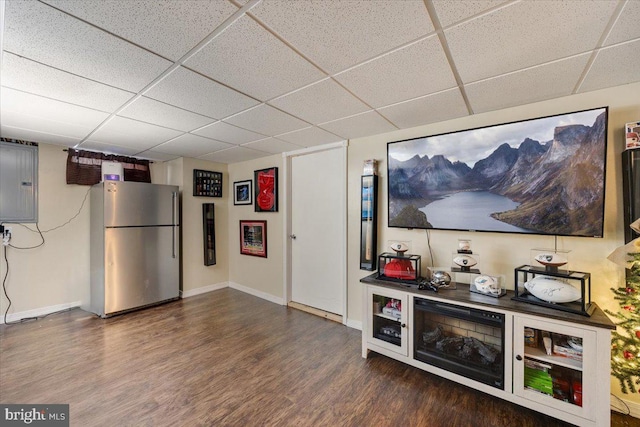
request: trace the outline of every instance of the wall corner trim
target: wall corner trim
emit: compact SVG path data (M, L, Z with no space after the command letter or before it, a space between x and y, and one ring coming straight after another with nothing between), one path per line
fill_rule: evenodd
M277 297L273 295L257 290L253 288L249 287L233 282L229 282L229 287L260 298L274 303L280 305L285 305L284 299L281 297Z
M229 282L222 282L185 291L181 291L181 297L186 298L202 294L229 287Z

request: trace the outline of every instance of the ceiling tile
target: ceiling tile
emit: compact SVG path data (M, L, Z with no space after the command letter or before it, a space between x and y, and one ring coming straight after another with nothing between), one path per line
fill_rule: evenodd
M248 95L264 101L299 88L327 76L291 49L249 17L245 15L185 62L185 66L189 67Z
M6 3L4 38L4 50L62 70L119 88L135 92L139 91L170 66L170 62L42 3L35 1L12 1Z
M26 129L10 126L2 122L0 129L0 134L4 137L41 143L48 143L54 145L59 145L68 147L72 147L81 141L81 138L77 138L53 134L49 132L41 132L30 129Z
M212 124L192 132L192 133L225 142L237 145L258 140L263 139L267 136L236 127L227 123L221 122L217 122Z
M96 151L109 154L115 154L129 156L133 156L137 154L140 150L136 148L130 147L123 147L118 145L106 143L102 143L94 141L85 141L82 145L77 148L84 150Z
M321 127L329 131L345 138L349 139L373 135L397 130L398 129L374 111L370 111L365 113L350 117L322 124Z
M166 127L183 131L189 131L198 128L215 121L214 119L194 113L145 97L140 97L118 114L120 116L126 117Z
M108 117L108 113L90 109L6 88L1 88L1 103L0 116L2 124L8 126L34 130L40 132L48 132L52 134L76 138L83 138Z
M489 0L485 1L479 0L458 0L454 1L448 0L431 0L433 4L442 27L446 27L453 24L469 18L506 2L505 0Z
M551 63L544 65L466 85L465 89L471 106L475 113L479 113L526 104L553 98L570 95L578 81L590 56L590 52L568 59Z
M127 101L134 96L134 94L80 77L3 51L2 70L2 85L11 88L54 99L111 113L117 109Z
M274 138L267 138L265 139L245 144L242 146L244 147L258 150L274 154L290 151L298 150L304 147Z
M314 126L280 135L277 135L277 138L294 144L309 147L342 141L344 138L338 136L328 132L323 129Z
M577 92L583 92L640 81L640 55L637 54L640 50L640 39L611 47L605 48L599 51L596 58L587 74L583 83Z
M171 154L188 157L197 157L209 153L227 148L233 147L233 145L203 137L191 134L185 134L162 144L154 147L152 151L167 154Z
M241 162L255 159L271 155L271 154L243 147L235 147L219 151L199 157L201 159L214 162L227 164Z
M363 112L369 109L365 104L360 101L331 79L327 79L319 83L307 87L269 102L271 104L277 107L313 124L316 124Z
M307 123L268 105L263 104L259 106L224 120L226 122L239 127L267 135L274 135L307 127Z
M197 113L218 119L223 118L258 104L258 101L252 99L185 68L179 67L146 92L145 96Z
M445 35L457 68L463 81L467 83L520 69L591 50L596 46L616 6L616 2L608 1L590 1L588 7L581 1L537 1L533 2L525 1L510 5L445 31Z
M404 102L378 109L378 112L400 128L409 128L452 119L468 115L468 111L459 89L457 88L435 94Z
M89 141L105 144L112 144L136 150L136 152L146 150L175 137L181 134L182 132L138 121L122 117L117 116L112 118L103 126L88 138Z
M148 159L154 161L158 161L163 162L173 160L182 156L176 155L161 153L151 150L145 150L147 151L140 152L135 155L138 158Z
M44 0L45 2L121 37L170 59L177 60L196 45L238 9L229 2L223 1L188 1L116 0Z
M638 38L640 38L640 2L636 0L628 0L625 4L618 19L615 23L604 44L606 46Z
M329 73L335 73L378 55L405 43L412 41L433 31L433 27L423 0L333 1L311 1L265 0L252 9L250 13L256 16L291 44Z
M335 76L338 81L363 100L375 108L450 88L456 86L456 82L437 35L426 39Z

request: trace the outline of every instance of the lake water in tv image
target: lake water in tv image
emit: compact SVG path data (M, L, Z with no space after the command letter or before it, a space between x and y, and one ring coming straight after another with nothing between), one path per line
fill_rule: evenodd
M468 230L489 230L493 231L526 233L531 231L496 220L489 215L514 209L520 204L505 197L486 191L455 192L439 200L435 201L420 209L427 215L427 219L434 228L442 228Z

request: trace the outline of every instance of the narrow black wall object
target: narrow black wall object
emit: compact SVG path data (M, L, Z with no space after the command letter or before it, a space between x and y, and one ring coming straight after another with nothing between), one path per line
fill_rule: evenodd
M631 223L640 217L640 149L634 149L630 150L625 150L622 154L623 186L624 228L625 244L640 236L629 227Z
M361 177L361 238L360 261L360 269L372 271L376 269L377 251L377 202L378 180L377 175L365 175Z
M203 209L202 213L203 217L203 232L204 264L206 266L216 265L215 231L215 222L214 203L203 203Z

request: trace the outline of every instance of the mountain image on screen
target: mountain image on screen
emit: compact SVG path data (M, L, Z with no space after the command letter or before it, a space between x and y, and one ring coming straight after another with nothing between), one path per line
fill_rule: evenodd
M606 143L606 108L591 125L573 124L553 127L553 140L540 141L525 136L519 144L501 143L485 157L477 160L470 166L463 162L450 160L441 154L415 156L399 161L394 155L404 141L389 144L388 169L389 227L452 229L601 237L603 228L605 147ZM460 141L460 150L464 149L465 141Z

